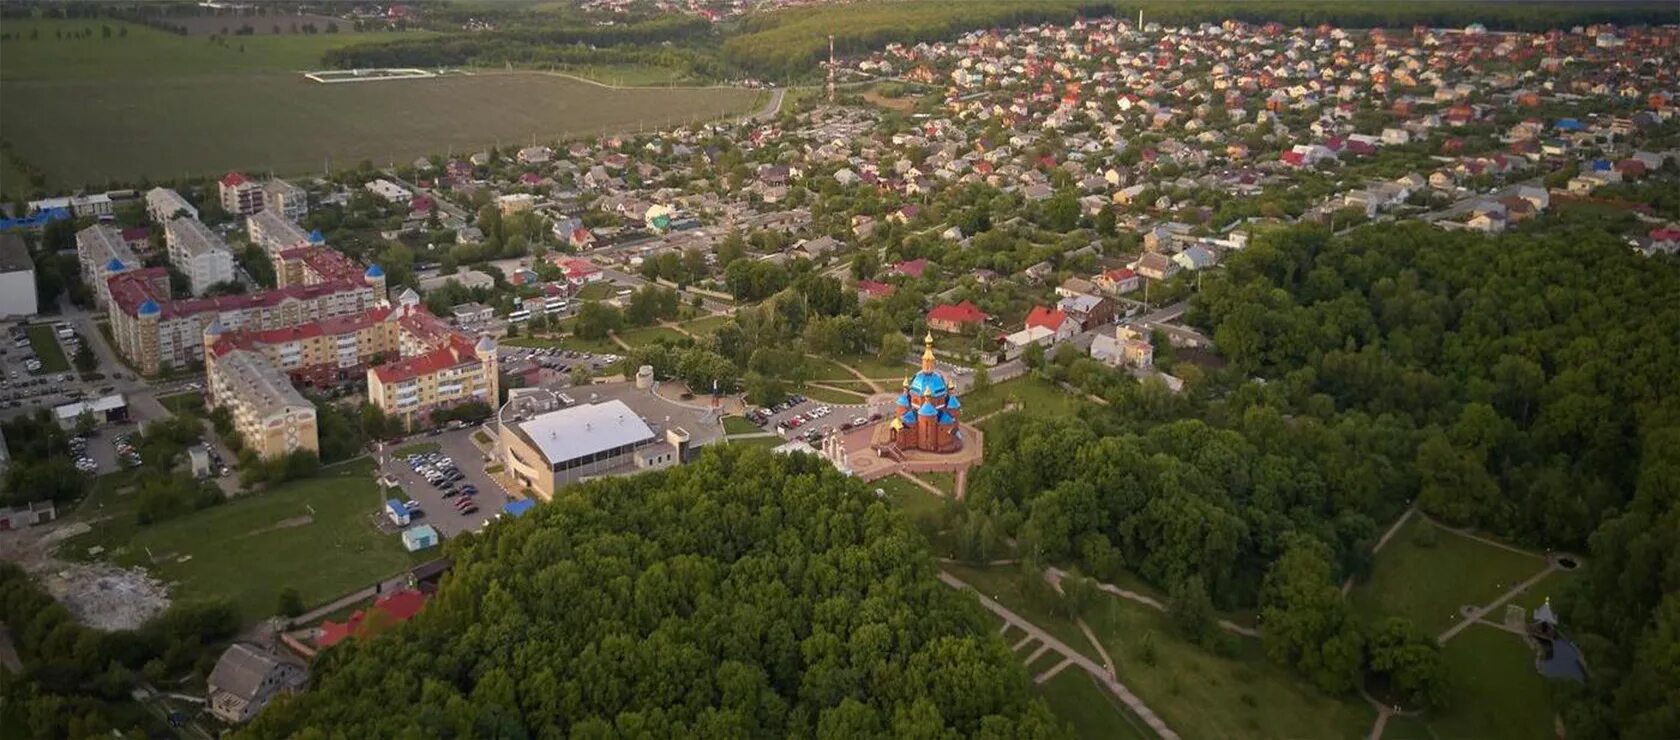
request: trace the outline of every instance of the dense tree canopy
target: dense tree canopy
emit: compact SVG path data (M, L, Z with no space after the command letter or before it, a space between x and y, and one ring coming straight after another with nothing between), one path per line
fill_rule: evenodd
M401 736L607 736L912 737L1049 737L1062 730L1043 704L1031 696L1025 672L964 596L938 583L924 544L889 507L815 458L774 456L759 450L728 448L708 452L695 464L660 473L594 482L563 492L555 502L454 545L455 565L439 593L414 621L380 637L335 648L318 661L314 691L271 707L246 731L250 737Z

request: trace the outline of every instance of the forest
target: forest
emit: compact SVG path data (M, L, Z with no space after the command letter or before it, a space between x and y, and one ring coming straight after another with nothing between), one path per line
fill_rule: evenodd
M708 451L694 464L659 473L594 481L571 489L531 514L452 541L453 568L432 602L411 622L331 650L316 663L312 691L274 704L241 734L245 737L641 736L868 737L1055 737L1066 733L1041 700L1032 698L1026 674L969 598L939 583L925 543L887 504L816 458L729 446Z
M1259 607L1267 650L1326 690L1344 691L1391 661L1375 651L1414 631L1409 624L1361 625L1350 617L1333 584L1366 571L1371 538L1410 504L1448 524L1469 526L1541 548L1583 553L1585 578L1559 602L1562 620L1583 648L1594 680L1565 698L1563 716L1573 737L1673 737L1680 733L1680 676L1673 661L1680 623L1680 288L1673 259L1644 259L1589 221L1548 221L1498 237L1443 231L1419 223L1366 227L1332 238L1324 228L1298 227L1264 234L1210 277L1193 301L1190 320L1212 335L1229 365L1199 378L1188 394L1173 399L1134 385L1107 383L1080 359L1060 355L1044 370L1109 400L1074 419L1001 418L988 433L989 460L973 480L962 540L990 530L1017 537L1025 556L1044 562L1072 562L1100 579L1126 568L1162 590L1184 595L1188 583L1223 608ZM1412 689L1419 698L1441 695L1430 668ZM1400 654L1431 663L1415 642Z

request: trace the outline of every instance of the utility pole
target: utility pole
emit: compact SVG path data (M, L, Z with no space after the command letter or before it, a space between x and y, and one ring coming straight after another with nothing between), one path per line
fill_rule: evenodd
M834 39L834 34L828 34L829 54L827 76L827 87L826 91L829 105L835 104L836 92L835 84L836 70Z

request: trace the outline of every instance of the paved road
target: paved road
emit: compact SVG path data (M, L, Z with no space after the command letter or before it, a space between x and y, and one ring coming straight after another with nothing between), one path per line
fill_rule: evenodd
M464 429L447 431L434 436L419 435L398 443L385 445L379 472L397 479L407 497L419 503L424 514L413 519L413 525L430 524L446 538L468 531L479 531L500 512L501 506L508 500L504 491L484 470L486 462L483 455L472 441L470 436L479 428L469 427ZM478 487L477 502L479 511L470 515L461 515L455 509L455 497L445 498L441 490L432 486L412 470L404 460L395 457L395 450L406 446L436 444L442 453L450 457L464 476L460 484L472 484ZM397 494L388 491L377 503L382 511L385 498L399 498Z
M1109 670L1059 640L1031 622L986 596L955 576L942 570L939 575L941 581L950 587L974 592L982 606L1043 643L1089 673L1119 698L1131 711L1148 725L1157 735L1165 740L1178 740L1178 735L1136 695L1112 675Z

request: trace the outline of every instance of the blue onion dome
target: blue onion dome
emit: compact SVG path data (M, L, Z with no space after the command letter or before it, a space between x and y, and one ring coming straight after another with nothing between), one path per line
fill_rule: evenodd
M906 410L900 420L903 424L914 424L916 421L916 415L914 411Z
M149 316L161 314L161 308L157 302L150 298L148 298L139 305L137 312L139 316Z
M312 244L325 244L325 238L323 233L320 229L315 229L310 232L308 236L308 241Z
M908 407L911 402L908 394L906 393L899 396L896 402L899 407Z
M954 393L947 398L946 409L951 410L958 410L961 408L961 404L958 398Z
M368 267L364 275L368 279L376 279L385 277L385 273L381 267L377 264L374 264Z
M941 425L949 425L955 423L955 417L953 416L947 411L940 414L938 422Z
M205 328L204 332L206 336L219 336L225 333L226 329L218 319L213 319L209 325Z
M106 263L105 268L107 272L115 273L123 271L127 267L120 259L113 257Z
M935 406L929 401L923 403L918 413L921 416L928 417L935 416L938 412Z
M488 335L484 335L480 339L475 347L476 351L483 353L494 352L497 345L493 338Z
M916 374L912 380L909 389L911 393L921 396L940 396L945 395L948 389L945 380L940 373L933 371L924 371Z

